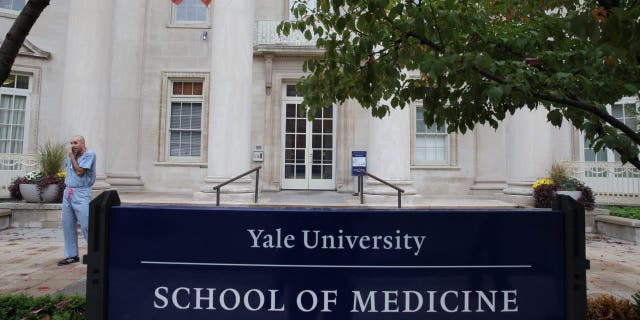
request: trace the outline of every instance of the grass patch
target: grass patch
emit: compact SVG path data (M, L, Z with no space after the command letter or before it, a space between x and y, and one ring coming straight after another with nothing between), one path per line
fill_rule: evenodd
M67 320L86 320L86 301L85 297L77 296L64 296L62 295L35 297L22 294L9 294L5 295L0 295L0 319L5 320L39 320L44 319Z
M603 209L608 209L610 213L610 215L615 216L640 220L640 207L630 206L602 206Z

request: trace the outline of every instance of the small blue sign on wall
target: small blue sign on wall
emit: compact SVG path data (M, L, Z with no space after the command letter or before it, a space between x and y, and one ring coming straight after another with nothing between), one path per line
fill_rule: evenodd
M359 171L366 171L367 164L366 151L352 151L352 176L358 176L360 175Z
M227 319L231 320L378 319L517 319L521 320L564 319L563 236L563 217L560 211L404 210L272 209L148 207L119 206L111 208L107 319Z

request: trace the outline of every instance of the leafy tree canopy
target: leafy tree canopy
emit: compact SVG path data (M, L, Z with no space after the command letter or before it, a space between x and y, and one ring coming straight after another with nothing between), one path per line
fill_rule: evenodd
M498 127L500 121L517 110L543 108L547 110L547 118L553 125L560 126L565 118L584 133L596 151L604 147L617 150L623 162L630 162L639 168L638 149L640 138L637 121L620 122L605 107L626 96L637 96L640 89L640 0L528 0L524 1L484 0L319 0L316 7L307 6L306 0L297 0L292 10L297 20L282 22L277 30L286 35L296 31L302 32L307 39L317 39L317 46L325 49L325 55L305 61L303 68L308 74L298 85L304 93L304 105L312 109L355 99L375 117L384 117L393 108L401 108L416 100L423 100L426 125L447 125L450 132L472 130L477 123Z

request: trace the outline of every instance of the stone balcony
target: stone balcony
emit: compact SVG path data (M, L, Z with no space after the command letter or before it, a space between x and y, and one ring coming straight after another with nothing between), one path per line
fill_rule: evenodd
M308 41L304 36L302 32L297 31L293 31L287 36L278 34L276 30L281 21L273 20L256 20L254 27L254 54L272 54L279 55L302 56L308 56L319 55L324 51L316 47L317 36Z

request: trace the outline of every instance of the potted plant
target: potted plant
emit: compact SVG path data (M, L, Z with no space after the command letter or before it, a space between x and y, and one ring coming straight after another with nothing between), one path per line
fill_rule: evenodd
M549 173L550 177L539 179L533 184L533 194L535 206L541 208L551 208L554 197L558 194L562 194L569 195L584 206L588 210L592 210L595 204L595 200L592 189L580 180L570 176L568 168L562 164L553 164Z
M67 149L64 144L56 144L49 142L40 147L38 155L39 170L32 171L26 174L22 177L17 177L8 187L11 197L16 200L24 200L28 202L61 202L64 185L65 173L62 171Z

